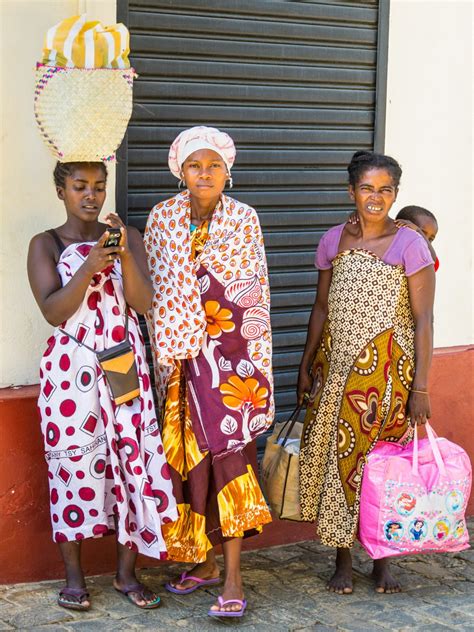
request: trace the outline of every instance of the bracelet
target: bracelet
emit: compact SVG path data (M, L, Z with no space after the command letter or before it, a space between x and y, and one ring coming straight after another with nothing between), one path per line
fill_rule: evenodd
M427 395L429 394L428 391L423 390L411 389L411 392L422 394L426 394Z

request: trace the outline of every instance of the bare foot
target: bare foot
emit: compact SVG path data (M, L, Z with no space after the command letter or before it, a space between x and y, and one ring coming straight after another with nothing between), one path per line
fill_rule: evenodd
M338 594L350 594L353 592L352 575L352 562L350 550L347 548L338 548L336 556L336 569L333 575L327 585L327 589Z
M230 600L238 600L242 601L244 599L242 585L240 582L231 582L229 581L225 583L221 596L223 602ZM231 603L224 605L217 603L211 607L210 611L233 612L242 611L242 605L238 603Z
M384 593L388 594L401 592L401 585L393 576L390 571L390 563L388 558L382 558L384 559L374 560L372 576L374 578L376 586L374 590L378 593Z
M193 576L204 580L217 579L220 575L220 570L215 561L211 562L208 561L198 564L189 571L186 572L186 575ZM181 584L180 582L181 576L170 582L171 586L179 590L185 590L193 587L198 583L191 579L185 579Z

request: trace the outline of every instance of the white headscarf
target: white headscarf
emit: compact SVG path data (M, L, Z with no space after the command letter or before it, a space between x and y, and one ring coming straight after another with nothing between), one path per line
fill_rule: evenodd
M168 159L168 165L173 175L180 179L182 166L185 160L194 152L203 149L209 149L220 155L226 164L229 175L236 156L236 151L234 143L232 139L227 133L219 131L217 128L202 126L196 126L181 132L173 142L170 148Z

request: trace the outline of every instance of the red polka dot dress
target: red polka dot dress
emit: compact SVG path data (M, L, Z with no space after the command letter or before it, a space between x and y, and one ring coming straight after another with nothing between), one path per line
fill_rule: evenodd
M94 353L63 333L62 329L98 352L124 340L124 301L120 262L116 263L94 276L78 311L55 330L48 343L40 365L41 393L38 401L48 469L53 539L57 542L78 540L105 535L115 527L114 515L118 523L118 538L121 543L134 550L156 558L166 558L166 548L162 534L162 525L177 520L177 511L155 411L143 340L135 312L129 308L129 337L134 349L140 385L140 396L117 407L112 399ZM62 253L57 267L64 286L84 262L94 243L70 244Z

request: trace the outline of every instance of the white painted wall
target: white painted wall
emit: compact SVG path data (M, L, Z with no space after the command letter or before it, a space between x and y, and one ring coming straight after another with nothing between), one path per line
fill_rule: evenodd
M411 202L430 208L439 217L440 233L435 244L441 263L437 276L436 323L436 347L473 343L472 318L472 93L472 1L392 0L390 24L386 150L400 160L405 171L397 209ZM71 15L85 12L107 25L116 21L115 0L0 0L1 40L0 44L2 133L1 139L0 248L0 385L37 383L40 357L51 328L42 318L30 292L26 274L26 254L31 235L63 222L63 208L56 198L52 181L53 159L44 147L37 131L33 114L34 65L41 55L44 35L50 26ZM112 168L106 212L114 208L114 173Z
M35 234L64 222L64 206L57 200L52 178L55 161L44 146L36 128L33 112L34 72L36 61L41 60L44 37L49 27L70 16L86 12L90 18L100 19L105 25L116 23L116 0L0 0L1 39L0 43L1 85L0 101L2 134L0 138L1 163L0 192L0 386L37 383L39 361L47 339L52 329L43 319L30 291L26 273L26 259L29 240ZM115 169L109 167L108 199L103 212L114 210Z
M472 44L473 0L391 0L389 45L387 118L385 151L401 161L403 169L402 184L396 206L397 210L408 204L418 204L434 212L439 221L439 233L434 245L440 260L438 273L435 313L435 347L473 344L473 236L472 232L473 200L472 88L473 72Z

